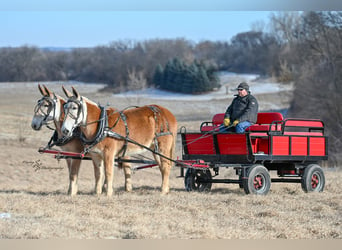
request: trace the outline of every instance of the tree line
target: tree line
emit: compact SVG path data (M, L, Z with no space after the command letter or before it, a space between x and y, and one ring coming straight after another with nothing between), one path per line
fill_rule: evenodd
M339 149L342 145L342 99L342 59L342 12L336 11L326 12L278 12L271 15L268 24L236 35L229 41L203 41L196 43L182 38L174 39L154 39L143 41L122 40L112 42L105 46L99 46L91 48L75 48L68 51L58 51L46 50L33 46L25 46L14 48L0 48L0 81L56 81L73 80L87 82L98 82L108 84L112 91L118 92L130 89L138 89L153 86L170 90L191 93L198 93L208 91L218 86L215 76L215 72L224 70L239 73L256 73L262 75L272 76L282 82L293 82L295 87L294 96L288 115L294 117L319 118L325 122L327 133L329 137L329 162L336 166L342 163L342 154Z
M208 41L197 43L181 38L175 39L154 39L143 41L115 41L105 46L99 46L92 48L76 48L66 51L45 50L34 46L25 46L14 48L8 47L0 48L0 81L60 81L71 80L87 82L99 82L108 84L115 91L120 91L156 85L153 78L158 67L167 68L173 59L179 60L182 68L187 67L187 71L192 72L193 77L201 78L195 71L203 75L202 69L208 73L209 81L214 82L212 71L227 70L237 72L250 72L263 74L278 75L278 72L270 72L278 67L269 68L271 56L268 48L276 47L275 40L269 39L270 36L260 31L252 31L239 34L233 38L232 42ZM182 88L175 86L176 91L183 89L188 92L192 92L186 87ZM244 45L247 41L248 46Z

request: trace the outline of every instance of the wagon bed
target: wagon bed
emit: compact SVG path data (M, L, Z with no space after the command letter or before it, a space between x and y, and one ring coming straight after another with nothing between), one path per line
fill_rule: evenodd
M216 114L210 122L202 122L199 132L187 132L185 127L181 128L180 133L182 141L182 163L196 163L196 166L189 168L185 176L185 185L187 190L210 190L212 183L237 183L244 189L246 193L265 194L269 191L271 182L300 182L304 191L323 191L325 181L323 171L317 162L328 159L328 139L324 134L324 124L321 120L313 119L294 119L290 118L284 119L281 113L275 112L263 113L258 113L257 123L248 128L246 133L238 134L230 132L226 133L218 132L223 121L224 113ZM219 167L234 167L239 178L235 180L220 179L212 178L211 170L214 171L214 178L219 174ZM277 171L278 178L271 179L268 173L272 170Z

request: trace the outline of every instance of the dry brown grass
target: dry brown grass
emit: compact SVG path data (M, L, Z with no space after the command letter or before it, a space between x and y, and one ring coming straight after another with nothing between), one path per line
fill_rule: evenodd
M323 193L304 193L299 184L290 184L272 183L271 190L267 196L246 195L236 184L213 184L211 193L191 193L184 191L183 178L177 178L180 169L174 168L170 177L171 193L165 196L160 195L161 176L157 168L136 171L133 176L134 189L132 193L124 193L124 184L123 173L117 168L114 183L115 192L112 198L102 196L98 197L92 194L94 183L92 164L86 160L82 163L79 182L79 195L73 198L66 195L68 184L68 172L64 161L58 162L49 155L42 155L37 152L38 147L46 144L52 132L46 129L38 133L29 128L34 105L39 96L36 88L19 84L20 88L16 90L0 89L0 214L8 213L9 218L0 218L0 239L53 239L57 238L80 239L234 239L342 239L342 205L341 186L342 172L326 170L326 186ZM204 118L212 115L214 108L208 106L226 106L217 100L209 104L198 102L180 103L162 101L157 103L167 107L174 111L179 121L179 125L196 129ZM88 94L88 96L105 103L109 100L113 105L116 100L111 100L110 94ZM41 169L37 172L30 162L39 161L47 168L59 167L62 169ZM219 178L236 176L231 169L222 169ZM121 108L134 104L128 99L121 99L117 107ZM61 93L59 85L50 87ZM140 100L140 105L151 102L149 100ZM179 141L176 155L180 156ZM17 104L11 105L14 100Z

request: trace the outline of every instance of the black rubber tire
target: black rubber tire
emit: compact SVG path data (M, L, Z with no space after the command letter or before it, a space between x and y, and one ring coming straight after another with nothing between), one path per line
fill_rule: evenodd
M248 170L246 179L244 179L243 184L244 190L246 194L265 195L269 192L271 184L271 179L268 170L262 165L252 165Z
M184 179L185 189L188 191L209 192L211 189L212 183L208 182L202 182L205 181L209 181L213 178L209 169L200 170L192 169L188 168L186 172Z
M324 190L325 182L325 176L323 170L319 165L315 164L311 164L304 168L304 173L301 180L301 185L304 192L321 192Z

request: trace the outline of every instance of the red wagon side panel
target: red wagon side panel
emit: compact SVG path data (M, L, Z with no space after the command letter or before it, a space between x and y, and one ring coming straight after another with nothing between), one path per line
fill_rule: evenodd
M207 155L216 154L213 140L213 136L203 136L203 134L195 133L197 134L185 134L186 146L187 146L188 154L200 155L201 154Z
M247 138L245 134L217 134L217 140L220 154L225 155L248 155L247 142Z
M310 137L309 140L310 141L309 154L311 156L323 156L326 154L326 150L325 145L326 147L326 142L324 137Z
M272 146L272 151L273 155L289 155L289 137L285 136L273 136L272 139L272 143L271 148Z
M306 156L308 153L308 149L307 151L308 146L307 141L308 141L308 137L291 137L291 155L300 156Z

